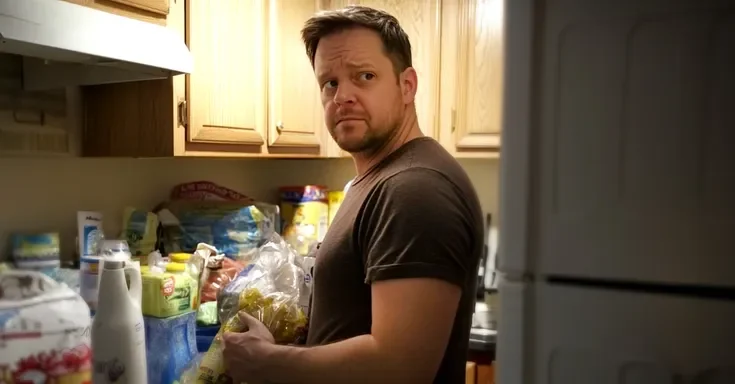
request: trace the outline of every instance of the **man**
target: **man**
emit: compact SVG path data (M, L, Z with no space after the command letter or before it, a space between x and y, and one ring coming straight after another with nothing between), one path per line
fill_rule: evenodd
M320 87L327 128L337 144L352 155L358 172L317 254L310 325L306 347L274 345L272 336L262 324L245 314L240 316L250 329L245 334L225 334L225 362L235 379L249 382L341 384L364 383L463 383L480 255L483 247L483 226L481 208L471 182L456 160L434 140L423 136L418 126L414 100L418 84L416 71L412 68L409 38L394 17L384 12L354 5L345 9L320 13L308 20L301 33Z

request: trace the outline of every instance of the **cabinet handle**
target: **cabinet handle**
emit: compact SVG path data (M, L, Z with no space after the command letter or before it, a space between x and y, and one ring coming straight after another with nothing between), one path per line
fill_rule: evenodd
M282 122L278 122L276 125L276 130L278 134L282 134L283 130L284 130L284 126Z
M451 132L454 133L456 129L456 109L453 108L451 111Z
M188 124L188 113L187 104L186 100L183 100L178 103L178 114L179 124L182 126L186 127Z

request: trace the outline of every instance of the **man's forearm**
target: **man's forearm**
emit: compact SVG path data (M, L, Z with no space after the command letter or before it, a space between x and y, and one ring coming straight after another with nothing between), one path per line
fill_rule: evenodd
M368 383L385 382L395 377L400 366L392 356L386 351L381 351L374 338L370 335L363 335L332 344L308 348L289 346L276 346L270 360L274 366L268 368L273 374L269 381L281 384L319 384Z

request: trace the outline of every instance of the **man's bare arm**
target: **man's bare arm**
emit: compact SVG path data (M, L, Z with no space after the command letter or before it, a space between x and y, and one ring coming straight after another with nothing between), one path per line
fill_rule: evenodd
M375 282L372 286L372 334L359 336L332 344L310 348L303 348L277 345L268 361L273 365L267 368L274 383L326 384L400 382L416 384L432 383L443 357L450 336L462 290L457 286L442 280L427 278L411 278Z

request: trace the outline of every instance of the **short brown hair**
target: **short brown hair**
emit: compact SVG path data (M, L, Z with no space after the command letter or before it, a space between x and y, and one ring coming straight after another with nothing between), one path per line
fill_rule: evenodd
M361 27L370 29L378 33L382 42L385 53L390 59L397 74L412 66L411 46L408 36L402 28L395 17L384 11L364 6L354 5L337 10L321 11L306 21L301 33L307 54L313 68L318 44L321 38L348 29Z

